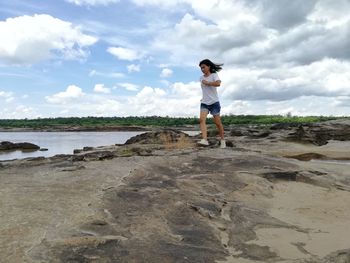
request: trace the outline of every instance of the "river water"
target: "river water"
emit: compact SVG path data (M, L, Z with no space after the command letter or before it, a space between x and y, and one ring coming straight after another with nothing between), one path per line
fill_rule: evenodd
M86 146L96 147L99 146L104 146L124 143L133 136L143 133L144 132L121 131L119 132L0 132L0 141L21 142L28 142L33 143L43 148L47 148L49 151L44 151L24 152L20 151L0 152L0 160L20 159L30 157L37 157L41 156L48 157L58 154L73 154L73 149L81 149Z
M115 132L0 132L0 141L8 141L16 143L21 142L27 142L35 144L42 148L49 149L46 151L33 151L29 152L15 151L8 151L4 152L0 151L0 161L4 160L21 159L29 157L50 157L59 154L73 154L73 149L81 149L84 147L92 147L105 146L125 143L130 138L139 134L144 133L144 131L119 131ZM198 134L198 131L183 131L190 135L194 135Z

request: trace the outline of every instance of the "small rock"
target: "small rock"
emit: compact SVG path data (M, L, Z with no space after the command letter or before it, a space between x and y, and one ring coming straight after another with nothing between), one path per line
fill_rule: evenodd
M83 147L83 151L91 151L95 148L92 147Z
M74 149L73 152L73 154L78 154L82 152L82 150L80 149Z
M228 140L226 140L226 146L229 147L234 147L234 145L232 141Z

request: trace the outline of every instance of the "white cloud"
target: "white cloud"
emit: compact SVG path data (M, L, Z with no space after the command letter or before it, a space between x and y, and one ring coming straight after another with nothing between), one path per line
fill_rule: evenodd
M159 7L172 7L177 6L180 4L185 3L188 1L186 0L174 0L170 1L158 0L133 0L131 1L140 6L151 5Z
M14 98L12 97L7 98L5 99L6 103L9 103L14 101Z
M166 92L162 89L158 88L154 88L147 86L146 85L136 96L137 98L145 102L150 101L151 101L155 98L159 98L165 96L166 94Z
M331 0L323 0L321 1L317 1L314 11L307 18L314 23L324 23L330 28L338 26L343 24L350 20L350 1L346 0L338 0L335 5L335 2Z
M89 74L90 77L92 77L96 75L97 75L97 71L95 70L91 70Z
M109 94L111 92L110 89L105 87L104 84L96 84L94 88L94 91L98 93L102 93Z
M302 97L286 101L272 103L270 102L265 102L265 107L264 112L271 115L278 114L284 115L290 113L294 116L311 116L322 115L327 116L332 115L337 116L344 116L344 111L347 108L341 107L334 108L339 100L335 98L324 97L314 96L309 97ZM330 108L333 108L332 113L330 115ZM324 106L327 105L327 107Z
M225 30L234 28L240 25L249 24L259 24L258 11L259 9L254 5L254 1L248 0L228 0L212 1L205 5L204 6L202 0L188 0L196 14L202 17L211 21L219 27L220 29ZM258 4L261 2L257 0Z
M200 48L200 43L204 43L207 39L210 34L214 33L216 29L215 26L211 25L208 26L206 23L199 20L195 20L192 15L186 14L183 18L179 23L175 25L174 29L167 30L159 34L154 43L154 49L167 51L171 53L173 59L177 62L176 57L180 61L184 57L189 55L189 49L192 56L187 57L184 61L193 60L193 56L198 55L203 52Z
M127 66L127 69L129 73L134 72L139 72L140 70L140 65L132 64L131 64Z
M36 111L34 108L24 105L16 105L12 104L2 108L0 111L0 119L15 119L32 118L36 118L41 117Z
M313 110L311 101L317 98L324 102L333 101L332 105L342 105L341 110L328 109L329 113L349 112L349 100L350 56L348 50L350 43L349 33L350 23L350 2L346 0L340 0L339 5L330 0L315 0L305 1L297 0L292 3L285 0L278 1L268 0L224 0L208 2L205 6L201 0L182 0L192 7L192 12L187 12L177 24L160 31L153 43L153 49L164 51L169 54L168 59L164 64L195 66L196 62L207 57L216 62L224 63L224 69L220 74L224 83L219 89L219 94L223 101L223 111L234 113L238 110L243 113L285 113L286 109L304 115L308 113L326 112L318 103ZM140 0L138 4L149 5L161 4L154 0ZM279 102L283 106L266 107L271 102ZM288 101L293 101L294 105L290 105ZM169 7L174 3L169 3Z
M51 105L50 109L52 115L57 116L69 117L98 116L125 116L127 113L122 106L121 102L116 98L110 98L111 95L107 95L103 94L99 95L91 94L85 94L84 98L80 98L80 99L74 102L72 101L64 105L60 104Z
M225 52L242 48L248 46L256 41L263 40L266 34L268 34L268 30L263 28L260 24L238 20L236 23L222 26L215 24L206 22L197 18L190 14L186 14L179 23L174 26L174 28L162 31L158 36L153 43L154 49L165 51L170 53L170 61L178 65L189 62L198 61L206 57L212 58L225 61L230 59Z
M194 116L198 114L199 108L199 98L195 96L187 97L179 96L181 92L172 91L169 93L163 90L158 88L154 88L146 86L134 97L129 97L126 103L130 106L128 107L129 115L150 116L154 115L159 116Z
M199 82L191 82L186 84L181 82L177 82L173 84L172 83L171 87L173 94L175 94L179 99L186 98L190 98L190 97L194 98L198 101L200 100L201 94L201 90Z
M152 83L151 77L157 75L160 67L162 79L152 81L165 88L140 87L132 83L131 75L107 71L112 68L109 60L104 60L107 70L100 68L102 56L96 61L88 59L95 68L88 75L96 78L96 83L106 83L103 78L124 78L128 81L115 84L116 92L107 94L104 86L99 86L100 92L83 93L80 88L80 96L70 97L68 90L46 97L49 106L58 110L41 111L52 114L61 112L67 116L78 114L82 116L93 115L110 116L141 115L198 116L201 91L199 82L171 83L167 77L172 74L168 69L177 67L184 69L177 72L179 79L187 79L193 68L197 68L198 76L194 75L190 80L197 80L201 73L197 63L206 57L225 66L219 74L223 84L218 88L223 114L285 114L290 112L294 115L323 114L350 115L350 55L349 51L350 0L296 0L291 2L286 0L228 0L210 1L203 4L203 0L131 0L136 6L131 6L134 11L147 10L147 12L137 14L137 25L126 18L117 22L98 17L82 17L78 20L85 25L87 30L102 39L104 44L92 50L97 50L107 43L107 52L118 58L117 65L129 73L141 71L141 65L149 74L138 74L137 83ZM86 57L88 48L92 42L82 41L83 30L67 22L48 16L36 15L19 17L0 22L0 32L3 36L0 45L0 60L15 64L29 64L53 57L72 58ZM9 112L14 109L13 97L0 92L0 100ZM87 1L69 0L79 5L108 5L111 1ZM135 15L130 8L130 16L135 22ZM93 8L81 9L92 14ZM42 75L51 75L50 69ZM0 73L7 78L9 73ZM20 25L14 28L14 21ZM30 103L31 95L26 101Z
M54 95L45 97L46 99L49 103L58 104L67 104L74 100L81 98L85 95L82 90L82 89L77 86L73 85L69 85L66 90L66 91L55 94Z
M232 114L239 115L250 114L254 114L250 107L252 107L250 102L238 100L234 100L236 101L231 101L225 104L221 103L222 109L222 114ZM256 111L255 114L262 114L262 112Z
M121 112L122 106L121 108L121 103L115 99L104 98L102 97L97 100L94 103L96 111L95 115L100 116L112 116L119 115L120 117L119 113Z
M160 77L165 78L172 76L173 72L172 70L168 68L164 68L163 70L162 68L162 71L160 75Z
M0 119L3 118L5 119L10 118L15 118L13 119L29 117L33 110L31 107L28 107L24 105L18 105L14 96L14 92L1 91L0 89L0 106L1 104L0 111Z
M155 115L159 115L163 113L165 108L164 107L163 102L166 94L165 91L158 88L144 87L135 97L129 98L129 104L134 105L134 111L139 112L140 115L152 115L153 112L154 114Z
M46 110L41 110L45 116L38 115L35 110L29 107L22 107L20 112L18 109L16 112L24 117L32 118L41 117L54 117L61 116L65 117L78 116L150 116L154 115L165 116L196 116L198 112L200 93L200 86L194 82L189 84L179 83L171 85L169 91L159 88L155 88L147 86L139 90L139 86L129 83L119 83L118 86L132 91L138 91L135 96L127 95L114 95L101 92L95 93L84 93L81 88L75 85L71 85L64 91L45 97L47 104L41 106ZM9 114L15 109L10 104L6 111L0 112L0 116L11 118L16 118L20 115ZM105 86L96 84L95 90L103 91Z
M0 91L0 99L3 98L5 102L5 103L9 103L13 102L15 98L13 97L13 93L11 92Z
M119 47L109 47L107 50L109 53L117 57L118 59L123 60L131 61L140 59L144 56L142 54L135 50L127 48Z
M0 91L0 97L2 97L7 98L12 96L14 94L11 92Z
M158 81L162 84L163 84L163 87L169 87L171 84L171 82L165 79L162 79Z
M139 90L139 86L131 83L118 83L117 85L123 88L124 88L129 91L137 91Z
M350 26L350 2L346 0L341 0L335 6L334 1L326 0L313 0L307 1L297 0L290 3L285 0L278 1L268 0L229 0L213 1L203 5L202 1L196 0L183 0L192 7L194 13L184 15L182 19L175 25L159 32L153 43L154 49L170 52L170 61L177 64L188 64L206 57L232 65L246 65L268 67L279 65L283 63L293 63L306 64L321 60L326 57L330 58L349 59L348 47L350 43L347 32ZM145 4L154 4L158 1L146 1L139 1Z
M90 77L99 76L111 78L122 78L126 76L123 73L115 72L108 73L104 72L100 72L95 70L91 70L89 74Z
M97 40L96 38L82 33L79 27L75 27L69 22L64 21L45 14L35 15L33 16L22 16L13 18L9 18L4 21L0 21L0 33L1 37L0 48L0 59L4 60L11 64L31 64L48 59L58 57L65 59L78 59L85 58L89 53L83 48L93 45Z
M151 116L155 115L160 116L198 116L201 94L199 82L181 83L172 84L167 91L162 89L146 86L134 96L114 96L110 94L84 94L84 96L72 96L76 99L67 99L68 96L59 96L59 102L65 101L65 104L55 102L48 112L54 116ZM344 115L344 109L350 105L350 96L345 96L337 98L316 96L312 95L296 97L290 100L277 101L263 100L242 100L223 97L223 91L219 87L219 94L222 98L222 114L286 114L290 112L293 115L329 115L329 107L338 107L333 111L333 115ZM126 83L122 83L117 85L127 87ZM323 106L328 104L328 107Z
M326 59L304 66L284 67L273 69L227 68L219 75L222 77L223 83L221 90L223 98L237 100L264 100L279 101L288 100L301 97L310 96L332 97L343 96L350 96L350 92L349 88L350 84L350 62L342 62L332 59Z
M293 0L295 1L281 0L277 1L271 0L259 0L261 1L256 1L260 14L258 14L261 21L265 26L279 30L283 30L291 28L299 25L307 21L307 17L313 10L318 0L310 0L306 1L302 0Z
M79 6L87 5L88 6L105 5L105 6L110 4L119 2L119 0L66 0L67 2L75 4Z

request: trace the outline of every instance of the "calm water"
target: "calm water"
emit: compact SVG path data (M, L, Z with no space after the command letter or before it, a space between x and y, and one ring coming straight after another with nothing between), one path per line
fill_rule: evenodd
M126 140L133 136L143 133L144 132L0 132L0 141L21 142L28 142L33 143L43 148L47 148L48 151L23 152L19 151L4 152L0 152L0 160L7 160L41 156L48 157L58 154L73 154L73 149L81 149L86 146L94 147L126 143L125 142Z

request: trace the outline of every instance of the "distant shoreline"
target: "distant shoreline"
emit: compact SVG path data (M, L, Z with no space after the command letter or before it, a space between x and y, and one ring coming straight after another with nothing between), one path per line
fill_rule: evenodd
M153 127L147 126L149 127L133 126L121 126L99 127L93 127L73 126L69 127L65 126L61 126L57 127L52 127L30 128L0 128L0 132L116 132L120 131L124 132L133 131L149 131L161 129L169 129L180 130L195 131L199 129L198 127L194 126L169 127Z
M115 117L103 118L86 117L78 118L64 118L21 120L0 120L0 132L83 132L136 131L152 131L162 129L168 129L194 131L199 130L199 120L195 118L181 118L159 117L133 117L119 118ZM221 116L222 122L225 128L241 126L260 126L283 125L291 126L325 122L347 122L350 117L324 117L320 116L294 117L288 117L276 115L270 115L235 116ZM207 121L208 128L211 126L215 126L212 120Z
M66 117L31 119L0 119L0 131L142 131L169 128L179 130L190 129L198 129L199 125L199 121L198 117L164 117L154 116L142 117L131 116L127 117ZM272 125L278 123L314 123L334 120L349 119L345 117L308 116L303 117L298 116L264 115L221 115L222 124L226 127L233 125ZM212 120L208 120L208 124L213 123Z
M145 131L150 130L149 128L141 127L79 127L81 126L68 127L64 126L66 127L52 127L30 128L0 128L0 132L90 132L88 131L94 132L98 131L105 132L109 131L113 132L114 131Z

